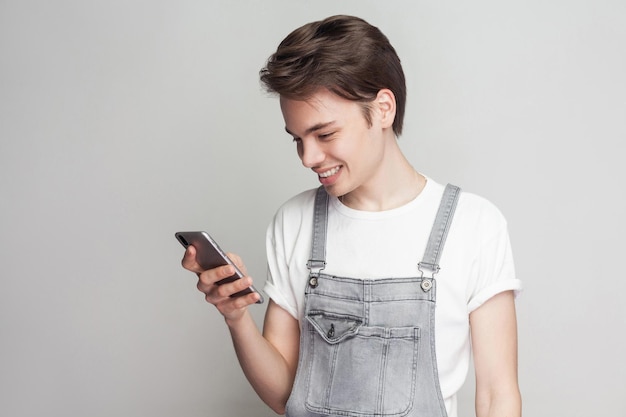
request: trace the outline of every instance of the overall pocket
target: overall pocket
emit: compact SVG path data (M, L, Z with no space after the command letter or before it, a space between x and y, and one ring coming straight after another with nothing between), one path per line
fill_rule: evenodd
M311 350L311 359L309 363L308 384L306 406L309 411L322 414L335 414L354 417L377 416L404 416L412 410L415 389L420 333L419 327L371 327L363 326L361 318L324 312L310 312L307 316L309 341Z

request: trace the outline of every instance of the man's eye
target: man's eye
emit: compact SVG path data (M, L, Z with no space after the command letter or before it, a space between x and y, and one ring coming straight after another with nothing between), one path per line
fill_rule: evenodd
M301 142L301 139L296 137L295 137L291 140L295 143L297 143Z
M334 134L334 132L329 132L331 133L321 134L317 137L322 140L331 138Z

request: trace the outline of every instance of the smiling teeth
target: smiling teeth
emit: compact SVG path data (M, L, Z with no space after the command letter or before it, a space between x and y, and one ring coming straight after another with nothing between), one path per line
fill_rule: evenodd
M329 177L335 174L339 171L340 167L336 167L334 168L329 170L318 174L320 177L325 178Z

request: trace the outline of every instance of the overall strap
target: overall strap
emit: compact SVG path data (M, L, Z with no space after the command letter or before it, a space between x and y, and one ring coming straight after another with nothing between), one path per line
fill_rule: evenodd
M326 242L326 238L328 215L328 195L324 187L320 186L317 190L315 199L313 225L313 230L311 256L307 264L309 271L309 275L312 279L318 276L321 270L325 268L326 264L325 260Z
M459 187L449 184L445 188L442 198L427 245L422 261L418 263L418 268L422 273L429 272L430 278L422 282L422 287L426 292L433 285L430 281L439 270L439 261L451 223L461 190ZM316 278L326 265L325 258L327 225L328 217L328 195L324 187L320 186L316 193L314 207L313 230L311 256L307 264L310 278Z
M430 274L422 283L422 288L427 292L432 286L432 280L440 268L438 263L441 255L456 207L461 190L459 187L449 184L445 188L438 211L436 216L422 261L418 263L418 268L422 273L422 277L425 272Z

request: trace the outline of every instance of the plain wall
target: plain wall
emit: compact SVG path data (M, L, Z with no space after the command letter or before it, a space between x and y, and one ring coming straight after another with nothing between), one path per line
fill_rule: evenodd
M265 278L264 231L278 205L295 193L318 185L314 175L302 168L284 127L277 100L261 91L257 72L285 34L304 23L338 13L358 15L380 27L395 46L404 64L409 91L402 147L417 169L440 182L452 182L494 201L508 218L518 274L526 288L518 302L520 379L526 416L575 416L626 415L626 317L623 257L626 207L624 152L626 129L626 4L623 0L437 1L147 1L132 0L0 1L0 416L272 416L248 385L238 366L223 319L195 288L196 278L179 266L183 251L172 235L178 230L207 229L227 250L240 253L260 288ZM460 397L460 416L473 416L471 375ZM261 323L265 307L253 306L254 317Z

